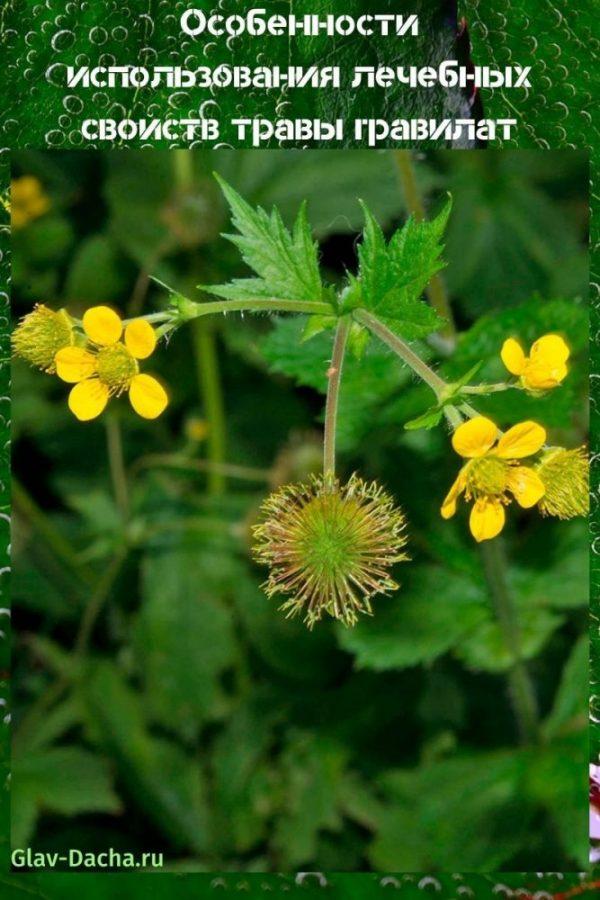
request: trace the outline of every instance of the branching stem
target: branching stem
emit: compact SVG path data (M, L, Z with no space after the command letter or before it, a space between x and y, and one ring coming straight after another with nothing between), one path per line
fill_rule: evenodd
M448 385L416 354L404 340L395 334L375 316L363 309L354 310L354 317L376 335L411 368L434 392L439 400Z

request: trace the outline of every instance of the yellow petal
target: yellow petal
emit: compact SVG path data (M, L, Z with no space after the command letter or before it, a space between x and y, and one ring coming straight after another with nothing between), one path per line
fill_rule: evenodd
M463 457L472 458L483 456L493 445L498 432L497 426L489 419L482 416L478 416L460 425L453 434L452 443L456 452Z
M440 511L443 518L448 519L454 515L456 511L456 502L461 493L464 488L464 479L461 471L444 500Z
M519 466L510 469L507 478L507 483L508 489L512 492L520 506L524 508L530 508L536 505L543 496L545 492L545 488L543 483L539 476L533 469L523 466Z
M133 378L129 392L129 399L134 410L141 416L148 419L153 419L157 417L163 412L167 405L168 401L168 397L166 392L160 383L152 376L145 374L139 374Z
M503 505L500 502L492 500L481 499L476 501L472 509L470 517L470 529L473 536L478 542L494 538L500 533L505 523L505 513Z
M69 407L76 417L81 421L87 421L96 418L104 409L107 403L109 396L109 391L107 386L103 384L96 378L92 378L75 385L71 390L68 400Z
M526 362L525 354L520 344L513 338L509 338L504 343L501 350L501 358L508 371L515 375L520 375L524 370Z
M547 334L535 341L531 348L530 355L531 359L536 362L540 361L550 366L558 366L566 363L570 355L570 349L562 337L556 334Z
M128 349L133 356L138 359L144 359L150 356L153 352L156 346L157 341L155 332L151 325L144 319L137 319L127 325L125 329L125 343Z
M558 386L564 379L568 372L567 366L563 363L554 365L550 365L544 362L532 362L527 365L522 376L522 381L525 387L534 390L548 390Z
M534 454L540 450L546 440L546 431L541 425L532 421L526 421L510 428L500 439L495 452L500 458L511 459L521 458Z
M94 374L96 366L96 357L80 347L72 346L67 346L58 351L55 356L55 363L58 376L64 381L68 383L77 383L89 378Z
M121 336L122 330L122 323L118 314L113 310L106 306L97 306L91 308L84 313L82 321L84 330L90 339L95 343L101 345L109 345L117 342Z

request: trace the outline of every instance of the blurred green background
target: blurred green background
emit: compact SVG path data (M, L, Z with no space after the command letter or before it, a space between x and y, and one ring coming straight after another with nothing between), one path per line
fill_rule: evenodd
M65 384L14 362L14 644L13 847L163 850L172 869L193 871L287 871L302 867L346 871L582 869L587 857L587 538L586 522L545 520L513 510L503 543L505 585L516 610L521 646L539 703L539 742L522 743L509 686L517 661L496 620L479 552L469 535L464 514L443 523L438 508L460 464L444 430L407 432L402 425L430 405L429 393L378 344L346 367L340 414L339 471L379 479L408 515L411 564L399 568L400 592L375 601L375 616L350 631L328 622L308 633L300 621L286 621L259 589L265 574L250 559L250 527L268 490L319 469L321 418L331 335L299 344L303 319L230 316L183 328L149 361L171 388L171 407L156 423L137 419L124 400L112 403L113 416L82 426L67 411ZM306 197L325 272L333 282L355 266L362 197L389 233L407 217L397 160L391 151L234 151L201 152L14 153L13 176L34 175L51 201L49 211L13 232L13 312L16 319L38 302L79 313L98 302L112 304L128 316L159 310L168 300L150 274L194 297L196 286L244 274L236 249L219 235L228 229L228 212L211 173L216 169L252 203L277 204L288 224ZM503 338L513 333L528 343L547 331L563 331L574 350L570 374L563 388L540 400L509 391L478 404L503 426L532 416L547 425L553 442L578 447L587 435L587 156L580 152L434 151L415 157L416 176L428 210L436 211L449 190L454 198L443 273L459 331L457 348L442 359L431 345L418 347L450 379L482 360L481 379L503 377L498 354Z

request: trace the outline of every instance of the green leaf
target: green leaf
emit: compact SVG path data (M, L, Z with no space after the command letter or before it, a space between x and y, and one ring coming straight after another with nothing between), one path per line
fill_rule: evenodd
M85 301L86 305L91 305L96 302L108 302L118 300L127 283L126 277L121 269L119 255L116 244L106 235L94 235L80 244L68 273L66 287L66 297L70 300Z
M552 817L552 824L572 866L584 870L588 862L589 840L588 812L589 808L588 742L587 727L582 727L576 733L568 735L548 746L537 748L528 768L526 790ZM582 684L579 699L580 709L586 692Z
M387 244L380 226L364 203L365 224L362 242L358 248L359 264L360 304L386 321L400 334L409 339L425 336L440 327L441 321L433 309L420 298L431 277L443 267L440 257L443 248L441 240L450 212L451 205L450 200L433 221L418 222L411 216L402 228L395 233Z
M309 340L316 335L326 330L329 330L335 327L337 320L335 316L313 315L306 320L306 324L301 337L302 342Z
M486 617L485 596L480 588L467 578L457 574L445 577L442 570L430 565L406 575L408 582L391 598L375 598L373 618L362 618L354 628L338 630L340 646L355 656L355 665L379 671L395 668L402 668L430 662L456 645L475 630ZM439 587L444 582L444 597L442 602L438 599Z
M586 695L589 683L589 641L587 635L583 635L575 645L564 667L559 687L555 697L552 709L544 724L544 732L549 739L558 735L564 730L577 724L583 729L587 722L587 716L583 706L582 700Z
M522 795L523 759L520 753L500 753L471 754L423 765L415 770L394 771L382 777L382 787L388 802L369 852L370 861L375 869L391 871L422 871L459 869L463 871L493 871L501 867L521 845L528 831L533 808Z
M443 409L439 407L432 407L420 416L405 423L403 427L407 430L417 430L423 428L430 429L438 425L442 419L443 415Z
M467 667L476 671L501 672L511 668L516 659L514 651L508 644L501 627L492 617L490 612L490 617L484 621L456 647L455 652L457 656ZM518 608L518 624L520 636L520 654L522 659L530 659L537 655L550 637L564 621L563 617L545 609L527 608Z
M14 757L12 765L12 840L15 847L27 847L32 836L39 813L46 812L70 816L91 812L104 812L115 813L120 810L120 803L112 788L110 772L106 761L87 751L77 747L54 747Z
M284 792L282 813L278 818L273 839L274 845L283 856L289 868L309 863L317 857L317 839L321 829L340 831L343 821L337 798L337 789L342 777L347 755L345 750L336 745L318 737L301 733L292 733L281 759Z
M324 291L319 271L317 246L312 237L306 214L306 203L301 205L291 234L285 227L278 210L275 206L270 215L260 207L254 209L229 185L219 176L215 174L231 208L233 224L240 234L224 236L239 248L246 264L258 274L257 278L234 279L230 284L206 286L204 289L215 295L230 299L272 298L318 302L322 300Z
M207 839L207 813L203 777L198 761L186 754L178 745L152 736L149 732L140 697L125 681L112 662L103 661L91 667L88 676L81 686L81 698L86 711L86 725L90 738L114 759L127 790L134 798L136 804L170 840L176 847L193 849L198 853L205 851Z
M221 600L221 591L213 584L207 584L206 571L216 560L198 547L162 552L155 551L144 560L142 571L142 587L144 602L135 624L134 645L147 695L147 703L151 716L165 727L189 739L196 734L201 723L221 714L225 700L220 680L224 671L236 662L237 654L230 614ZM231 569L236 563L227 555L218 566L225 570Z

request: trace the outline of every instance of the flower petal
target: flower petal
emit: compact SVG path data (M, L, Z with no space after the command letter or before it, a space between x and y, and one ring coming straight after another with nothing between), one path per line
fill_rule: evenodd
M75 385L71 390L68 400L69 407L76 417L81 421L87 421L96 418L104 409L108 401L109 395L109 388L94 377Z
M72 346L67 346L58 351L55 355L55 363L58 376L64 381L68 383L77 383L89 378L95 373L96 365L96 361L95 356L80 347Z
M501 351L501 359L508 371L515 375L520 375L524 370L526 363L526 356L519 342L513 338L509 338L503 344Z
M483 456L493 445L498 432L497 426L489 419L482 416L478 416L460 425L453 434L452 444L456 452L463 457L472 458Z
M112 344L117 342L121 336L123 327L120 316L113 310L106 306L97 306L89 309L84 313L82 321L84 330L88 336L94 343L105 346Z
M529 456L538 452L546 441L546 431L541 425L532 421L526 421L512 427L500 438L495 452L500 458L509 459L515 459Z
M156 332L149 323L143 319L137 319L126 326L124 339L125 344L132 355L138 359L144 359L150 356L154 351L157 343Z
M570 355L570 349L567 344L561 336L556 334L547 334L535 341L531 348L530 355L531 360L536 362L540 361L550 366L557 366L566 363Z
M440 512L442 517L445 519L449 519L455 514L456 510L457 500L464 488L464 479L462 469L443 502Z
M536 505L544 495L545 491L545 487L540 477L533 469L523 466L519 466L510 469L507 478L507 483L508 489L512 492L520 506L524 508L530 508Z
M505 522L505 513L503 505L499 501L483 499L476 501L472 509L469 522L471 532L476 541L480 542L494 538L501 532Z
M168 397L166 392L160 383L152 376L145 374L139 374L133 378L129 392L129 397L132 407L142 418L153 419L157 417L163 412L167 405L168 401Z
M522 376L522 380L525 387L534 390L548 390L558 386L564 379L568 373L567 365L563 363L555 365L549 365L544 362L532 362L527 365Z

